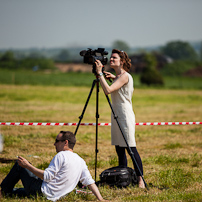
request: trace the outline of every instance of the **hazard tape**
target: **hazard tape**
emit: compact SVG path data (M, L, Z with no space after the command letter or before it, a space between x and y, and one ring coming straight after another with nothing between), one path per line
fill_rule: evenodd
M16 122L0 122L0 125L15 126L76 126L79 124L77 123L34 123ZM149 126L166 125L198 125L202 124L202 122L154 122L152 123L149 122L145 123L135 123L135 125L143 126L144 125ZM87 126L94 126L97 124L95 123L80 123L80 125ZM98 126L111 126L111 123L98 123Z

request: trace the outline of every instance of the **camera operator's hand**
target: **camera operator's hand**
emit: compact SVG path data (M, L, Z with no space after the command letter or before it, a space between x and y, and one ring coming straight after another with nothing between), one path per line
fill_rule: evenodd
M95 62L96 66L96 70L97 74L103 73L102 72L103 65L100 60L96 60Z
M117 77L115 75L109 72L103 71L104 75L105 73L105 77L107 80L111 79L113 80Z

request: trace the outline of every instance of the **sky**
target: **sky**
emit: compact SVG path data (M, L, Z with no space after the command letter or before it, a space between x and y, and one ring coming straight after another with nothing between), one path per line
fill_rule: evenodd
M144 47L160 45L164 45L169 42L177 40L188 41L202 41L202 0L0 0L0 49L37 48L78 47L85 46L89 49L91 46L106 47L112 46L114 41L119 40L126 42L129 47Z

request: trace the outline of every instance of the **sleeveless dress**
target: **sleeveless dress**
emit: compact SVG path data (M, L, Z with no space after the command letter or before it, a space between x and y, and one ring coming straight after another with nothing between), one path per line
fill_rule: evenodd
M128 76L128 83L123 86L119 89L118 90L111 93L112 105L113 109L115 113L118 117L118 121L129 145L131 147L136 147L135 134L135 115L133 111L132 103L133 87L133 79L131 75L129 73L125 72ZM114 118L113 114L111 114L111 143L112 145L116 145L122 147L127 147L126 143L115 119ZM116 80L112 81L116 83Z

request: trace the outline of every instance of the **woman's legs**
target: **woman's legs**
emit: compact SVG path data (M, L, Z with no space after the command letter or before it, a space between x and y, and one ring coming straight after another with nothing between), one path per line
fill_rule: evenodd
M119 166L127 166L127 160L125 151L125 147L121 147L116 145L116 147L115 145L116 151L118 156Z
M143 176L143 168L142 161L138 152L136 148L137 147L131 147L131 149L134 155L136 162L136 163L134 161L133 164L134 168L137 174L138 179L139 187L144 188L145 188L145 185L143 180L141 176ZM131 156L128 147L127 150L130 156ZM139 166L139 170L138 168ZM136 164L137 163L137 166Z
M122 147L115 145L117 146L115 146L118 157L119 163L119 165L127 166L127 159L125 151L126 148L130 156L130 154L129 149L126 147ZM131 147L131 149L134 155L135 159L137 163L137 166L134 161L133 163L134 167L134 168L138 176L142 176L141 175L137 167L138 164L138 168L139 167L142 174L143 176L143 168L141 159L137 150L136 147Z
M136 164L134 161L133 164L135 170L137 174L137 176L141 176L142 173L143 176L143 168L141 159L139 154L136 148L137 147L130 147L134 155L135 159L137 163L137 165ZM126 148L129 155L131 156L131 155L128 148ZM141 173L139 171L140 168ZM137 168L139 167L139 169ZM138 167L137 166L138 165Z
M136 163L134 161L133 164L134 168L137 174L138 179L139 187L144 188L145 188L145 185L143 180L141 176L143 176L143 170L142 161L138 152L136 148L137 147L130 147L134 155L134 157L136 161ZM115 146L118 157L119 162L119 166L127 166L127 160L125 150L126 148L128 153L129 153L130 157L131 155L128 148L126 147L122 147L115 145L117 146ZM137 163L137 165L135 164ZM138 168L139 166L139 170Z

